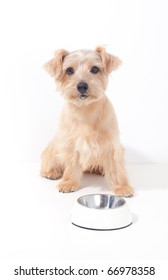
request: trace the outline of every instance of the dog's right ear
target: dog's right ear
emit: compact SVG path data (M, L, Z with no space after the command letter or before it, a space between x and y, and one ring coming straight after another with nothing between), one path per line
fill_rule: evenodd
M54 58L47 62L44 66L44 68L51 76L56 78L57 80L62 72L62 67L63 61L65 57L66 56L70 53L69 52L63 49L60 49L55 52Z
M112 72L110 71L116 70L121 64L122 63L120 59L117 57L111 54L107 53L104 47L97 47L96 50L96 52L98 52L104 65L105 72L109 74L110 73Z

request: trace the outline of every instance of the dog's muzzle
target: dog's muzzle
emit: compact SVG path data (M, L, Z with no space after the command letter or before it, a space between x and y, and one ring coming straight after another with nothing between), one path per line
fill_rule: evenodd
M88 96L87 89L88 91L88 84L85 82L81 82L77 84L77 90L78 90L80 94L80 98L83 99L87 98Z

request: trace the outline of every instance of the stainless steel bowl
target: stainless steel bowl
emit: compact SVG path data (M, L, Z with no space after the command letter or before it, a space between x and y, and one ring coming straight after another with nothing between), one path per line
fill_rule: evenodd
M123 198L112 195L106 194L89 194L78 198L73 208L72 213L72 224L82 228L88 229L101 230L109 230L125 228L132 223L132 214L126 202Z
M122 206L126 203L124 199L120 197L112 196L114 195L102 194L96 194L94 195L86 195L81 197L76 201L80 204L89 208L100 209L114 209Z

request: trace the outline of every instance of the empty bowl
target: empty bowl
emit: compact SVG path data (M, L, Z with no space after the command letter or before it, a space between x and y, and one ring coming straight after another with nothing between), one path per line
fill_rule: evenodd
M132 214L126 202L123 198L112 195L106 194L92 194L83 196L77 199L72 211L72 219L71 217L72 224L83 228L97 230L109 230L120 229L128 226L132 224Z

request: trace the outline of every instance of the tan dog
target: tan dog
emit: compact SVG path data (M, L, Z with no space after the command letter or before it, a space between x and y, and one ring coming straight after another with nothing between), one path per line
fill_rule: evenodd
M111 103L105 95L109 74L119 66L121 62L117 57L107 53L104 48L98 47L95 51L89 50L83 50L75 51L70 53L64 50L57 50L54 58L45 65L45 69L53 76L58 86L58 89L67 101L63 111L59 130L57 134L42 154L42 160L41 175L50 179L57 179L62 177L62 181L58 185L59 191L66 192L75 191L79 186L82 173L86 171L100 173L105 175L110 185L116 195L129 197L133 195L133 190L128 182L124 165L124 156L123 149L119 141L119 132L116 117Z

